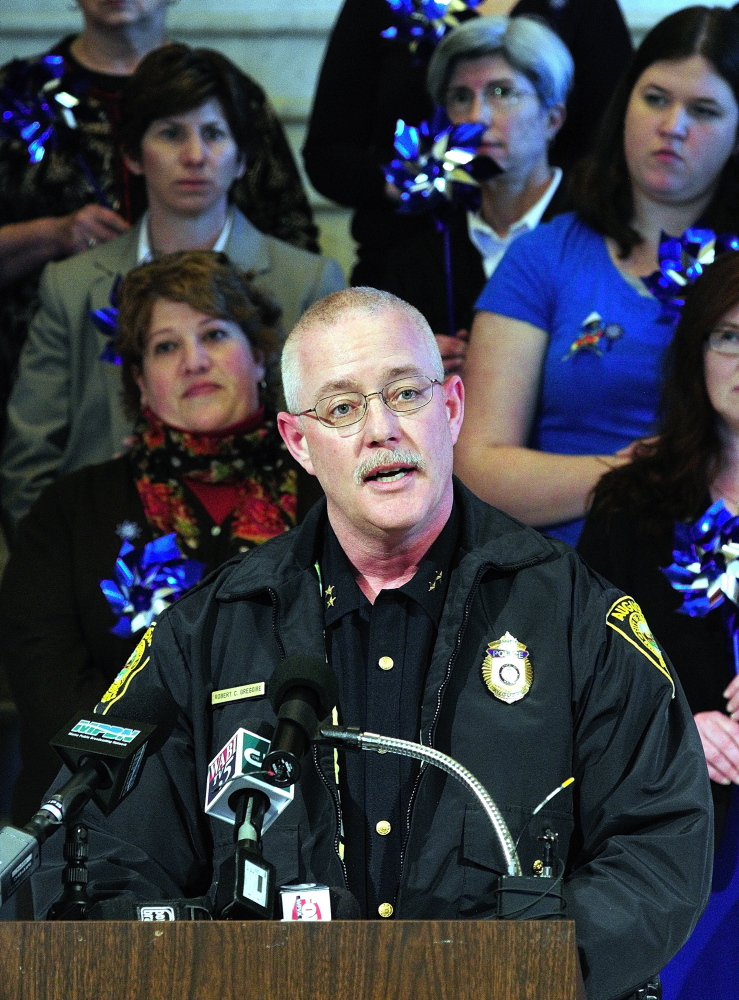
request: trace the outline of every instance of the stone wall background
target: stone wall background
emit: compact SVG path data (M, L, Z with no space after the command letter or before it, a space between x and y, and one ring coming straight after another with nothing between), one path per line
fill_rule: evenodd
M300 166L300 149L327 37L342 0L290 0L289 4L276 0L180 0L170 11L169 22L172 37L190 44L213 47L223 52L264 87L281 117ZM78 30L81 22L78 10L72 0L0 0L0 62L42 51L64 35ZM321 230L323 251L338 258L348 274L352 264L353 246L348 230L349 213L312 192L306 182ZM671 0L620 0L625 17L636 42L659 18L690 4ZM735 0L712 0L723 6L731 6Z

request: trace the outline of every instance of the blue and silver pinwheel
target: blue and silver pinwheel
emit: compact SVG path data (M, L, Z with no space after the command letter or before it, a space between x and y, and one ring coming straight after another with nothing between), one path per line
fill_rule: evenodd
M663 306L660 321L672 324L679 316L685 301L685 293L688 286L694 282L715 259L717 255L727 251L739 249L739 238L732 234L717 235L712 229L690 227L679 237L672 237L662 231L658 253L659 265L657 270L641 280Z
M109 363L119 365L123 362L121 357L114 345L117 339L119 314L120 288L122 277L119 273L114 280L109 297L109 304L97 310L89 310L90 318L98 330L108 339L100 355L100 360Z
M482 0L407 0L386 0L398 23L381 32L382 37L393 40L408 42L413 51L422 40L435 44L448 32L459 24L459 14L469 11L478 7Z
M122 542L115 565L115 580L101 580L100 587L118 621L111 631L118 636L128 637L149 626L157 616L177 598L201 579L205 569L205 563L183 557L176 544L176 534L173 532L148 543L139 550L127 541Z
M486 126L479 124L449 125L448 119L437 117L430 123L424 122L417 126L408 125L401 118L397 121L394 144L397 155L385 168L385 179L400 191L399 212L406 213L430 211L452 201L458 201L471 208L479 199L479 182L502 172L490 157L478 156L477 151Z

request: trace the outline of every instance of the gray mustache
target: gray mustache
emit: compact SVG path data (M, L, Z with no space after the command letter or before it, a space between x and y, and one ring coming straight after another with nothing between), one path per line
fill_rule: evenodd
M354 476L355 484L360 486L367 477L373 474L382 467L397 465L413 465L420 471L425 471L426 464L422 456L415 452L403 449L387 449L377 451L363 460L354 470Z

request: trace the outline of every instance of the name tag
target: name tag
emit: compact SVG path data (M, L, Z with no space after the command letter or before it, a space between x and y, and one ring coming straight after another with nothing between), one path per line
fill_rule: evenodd
M211 701L212 705L218 705L229 702L264 697L266 690L266 682L257 682L252 684L214 691L211 697Z

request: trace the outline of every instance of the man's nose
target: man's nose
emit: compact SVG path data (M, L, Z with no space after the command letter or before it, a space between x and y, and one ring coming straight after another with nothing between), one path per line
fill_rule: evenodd
M400 437L399 414L389 408L383 400L380 392L367 395L367 411L364 424L364 433L372 442L382 442Z

